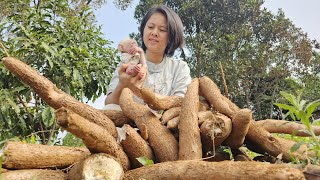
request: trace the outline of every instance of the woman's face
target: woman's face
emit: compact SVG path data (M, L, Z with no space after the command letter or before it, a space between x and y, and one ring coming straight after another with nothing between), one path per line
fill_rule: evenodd
M162 54L163 56L166 47L168 43L168 30L166 17L162 14L160 13L153 13L155 14L151 15L145 26L144 31L143 40L146 47L146 51L149 53L153 53Z

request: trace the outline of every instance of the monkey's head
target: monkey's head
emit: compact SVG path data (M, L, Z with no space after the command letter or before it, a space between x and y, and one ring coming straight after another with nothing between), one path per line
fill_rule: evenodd
M128 53L131 48L135 46L139 46L138 45L137 41L131 38L126 38L122 40L121 40L119 44L118 45L118 50L122 53Z

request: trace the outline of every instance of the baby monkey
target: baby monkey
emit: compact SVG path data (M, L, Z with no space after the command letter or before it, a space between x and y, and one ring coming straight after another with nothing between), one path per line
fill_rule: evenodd
M142 79L146 76L147 72L146 58L145 57L144 52L142 48L138 46L138 44L135 39L128 38L124 38L126 39L121 40L119 44L118 45L118 49L121 53L121 62L124 63L129 64L128 68L126 69L126 73L133 76L139 75L137 76L141 79Z

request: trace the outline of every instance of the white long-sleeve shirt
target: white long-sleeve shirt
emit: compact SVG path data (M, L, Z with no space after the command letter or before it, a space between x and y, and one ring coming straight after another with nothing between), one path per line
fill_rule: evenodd
M178 59L174 59L171 57L164 57L163 61L159 64L155 64L147 60L148 72L147 77L144 83L144 87L151 88L155 92L159 94L169 96L174 95L184 97L185 93L186 93L187 87L191 82L190 69L186 62ZM107 92L107 95L114 91L119 81L119 77L118 72L120 64L119 64L109 84L109 88Z

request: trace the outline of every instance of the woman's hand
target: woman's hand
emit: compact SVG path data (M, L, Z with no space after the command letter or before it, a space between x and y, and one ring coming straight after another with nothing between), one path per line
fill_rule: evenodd
M107 96L105 100L105 104L119 104L119 98L123 89L126 88L127 88L131 89L134 94L139 97L141 97L140 93L140 89L141 89L145 80L146 76L141 79L137 74L135 75L130 75L126 73L126 69L128 68L129 64L122 64L119 69L118 72L119 76L119 80L118 84L113 92Z
M138 74L132 75L130 75L126 73L126 69L128 68L129 64L122 64L120 67L118 72L119 76L119 81L118 85L121 89L126 88L126 87L130 89L137 95L139 95L139 92L143 85L144 81L146 77L145 75L143 78L142 78L136 75Z

